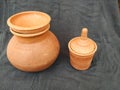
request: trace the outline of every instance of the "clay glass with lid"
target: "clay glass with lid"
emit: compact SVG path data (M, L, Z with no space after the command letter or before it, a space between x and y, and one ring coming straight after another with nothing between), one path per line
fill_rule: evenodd
M89 68L91 64L93 57L97 49L97 44L91 39L87 37L88 30L87 28L83 28L82 31L81 35L80 37L76 37L69 41L68 46L70 54L70 62L73 67L78 70L85 70Z
M59 53L59 49L60 49L59 43L55 35L49 30L50 26L50 23L51 19L49 15L43 12L35 11L24 11L26 12L21 12L11 16L12 17L8 18L7 23L10 29L10 31L13 35L13 36L10 40L7 47L7 55L8 59L13 66L20 70L28 72L35 72L44 70L51 66L55 61Z

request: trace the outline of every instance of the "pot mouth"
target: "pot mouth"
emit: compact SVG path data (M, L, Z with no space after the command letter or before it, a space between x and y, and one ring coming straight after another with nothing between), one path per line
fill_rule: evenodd
M44 27L50 23L51 19L51 18L47 13L36 11L23 11L25 12L21 12L11 16L12 17L8 18L7 22L8 26L17 30L32 30Z

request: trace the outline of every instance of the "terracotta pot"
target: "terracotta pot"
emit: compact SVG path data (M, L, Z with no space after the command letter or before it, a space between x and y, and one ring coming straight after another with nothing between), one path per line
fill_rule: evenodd
M22 12L14 15L9 18L7 22L10 29L11 33L15 34L14 35L11 39L8 44L7 51L7 56L11 64L14 66L18 69L24 71L30 72L34 72L41 71L47 68L52 65L55 61L59 53L59 49L60 49L59 43L55 35L50 31L49 32L50 24L50 20L51 20L50 16L45 13L36 11L25 11L27 12Z
M91 64L93 57L97 49L97 46L95 42L89 38L87 36L87 32L88 32L87 28L83 28L82 32L80 37L76 37L71 40L70 41L68 45L68 46L70 53L70 62L73 67L78 70L85 70L89 68Z

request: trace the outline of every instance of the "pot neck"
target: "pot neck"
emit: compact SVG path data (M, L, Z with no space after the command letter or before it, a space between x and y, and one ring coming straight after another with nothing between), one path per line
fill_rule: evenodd
M34 37L44 34L48 31L49 31L50 25L48 24L47 26L41 29L41 28L36 29L32 30L28 30L20 32L18 31L20 30L16 30L12 28L10 28L10 32L14 35L18 37L28 38L33 37Z
M41 41L43 41L48 38L49 38L50 34L50 31L46 31L46 33L32 37L22 37L14 35L13 37L20 43L37 43Z

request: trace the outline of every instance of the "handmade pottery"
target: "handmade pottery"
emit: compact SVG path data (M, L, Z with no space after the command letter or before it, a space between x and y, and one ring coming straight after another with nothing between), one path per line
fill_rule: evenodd
M71 40L70 41L68 45L69 50L70 54L70 62L73 67L78 70L85 70L89 68L91 64L91 62L95 53L97 49L97 44L91 39L87 37L87 32L88 32L87 28L83 28L82 31L81 35L80 37L76 37Z
M55 61L59 53L59 49L60 49L59 43L55 35L50 31L49 32L50 25L50 21L51 19L49 15L45 13L37 11L26 11L24 12L18 13L10 17L7 21L7 23L10 28L11 33L14 34L14 35L9 42L7 48L7 56L11 64L17 68L18 69L24 71L30 72L34 72L41 71L47 68L52 65Z

